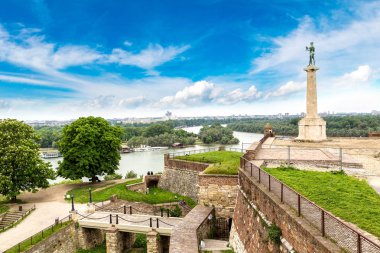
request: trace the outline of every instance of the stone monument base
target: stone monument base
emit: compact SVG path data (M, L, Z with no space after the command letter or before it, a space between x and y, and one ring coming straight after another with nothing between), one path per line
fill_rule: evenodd
M299 134L296 140L312 142L316 142L323 141L327 139L326 132L326 121L319 117L312 118L306 117L302 119L301 119L298 124L299 128Z

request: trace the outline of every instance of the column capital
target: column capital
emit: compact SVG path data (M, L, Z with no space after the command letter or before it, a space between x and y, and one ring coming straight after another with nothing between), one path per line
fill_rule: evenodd
M307 72L311 72L319 70L319 68L314 65L310 65L305 68L303 69Z

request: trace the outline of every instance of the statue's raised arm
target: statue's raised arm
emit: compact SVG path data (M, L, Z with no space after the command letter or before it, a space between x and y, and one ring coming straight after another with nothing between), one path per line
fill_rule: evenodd
M315 67L315 57L314 59L315 48L312 41L311 43L310 41L310 46L308 46L310 47L306 46L306 50L309 51L309 64L308 64L309 66L314 65Z

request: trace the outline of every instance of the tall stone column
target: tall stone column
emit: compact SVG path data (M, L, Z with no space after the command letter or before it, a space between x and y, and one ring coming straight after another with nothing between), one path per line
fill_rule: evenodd
M307 83L306 106L306 116L298 122L299 128L299 134L296 140L316 142L322 141L327 139L326 134L326 123L320 116L319 118L317 107L318 107L317 98L316 75L317 67L313 65L309 65L308 67L304 69L307 73Z
M316 71L320 69L315 66L308 66L308 67L304 69L307 73L307 97L306 101L307 113L306 117L312 118L316 118L318 117L317 108L317 99L316 78Z

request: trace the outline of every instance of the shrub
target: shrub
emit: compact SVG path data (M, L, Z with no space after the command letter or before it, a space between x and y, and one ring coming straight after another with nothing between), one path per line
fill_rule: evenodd
M131 171L128 171L125 177L125 179L136 178L137 178L137 172L136 174L133 170L129 170Z
M109 181L107 180L111 180L122 179L122 175L120 174L115 173L115 174L106 175L104 178L104 180Z
M175 208L170 210L169 212L171 217L180 217L182 216L182 212L181 208L177 205L176 204Z
M270 240L277 245L281 244L281 237L282 233L279 227L277 227L274 223L268 227L268 235Z
M134 244L133 243L133 248L144 248L144 250L147 246L147 238L145 234L136 234L136 238Z

